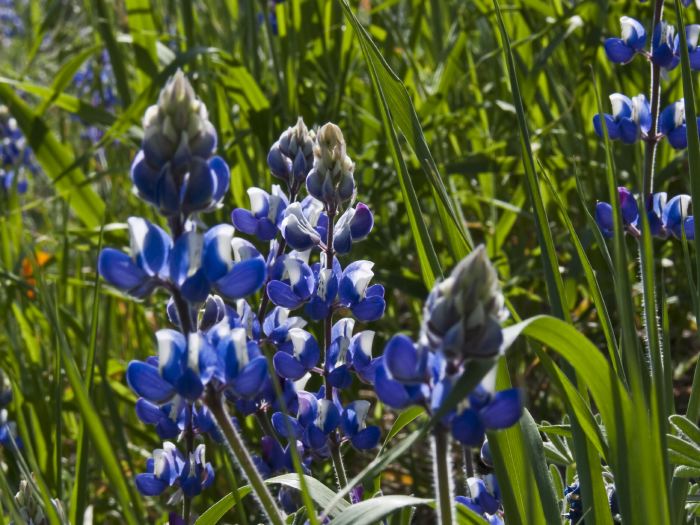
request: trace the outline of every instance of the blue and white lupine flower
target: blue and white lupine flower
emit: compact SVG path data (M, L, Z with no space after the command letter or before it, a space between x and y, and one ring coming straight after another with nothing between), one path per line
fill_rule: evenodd
M687 148L687 132L684 98L664 108L659 117L659 124L660 132L667 137L669 144L675 149L679 150ZM698 121L700 126L700 117Z
M261 438L260 448L261 450L261 455L252 457L256 467L264 479L276 474L294 470L292 459L291 444L283 448L277 440L277 439L271 436L266 435ZM299 454L302 457L303 451L303 446L297 446ZM306 467L303 463L301 467Z
M230 175L229 169L223 159L213 155L217 141L216 131L209 120L206 107L196 96L190 84L182 72L178 71L169 81L161 93L157 104L148 108L144 117L144 137L141 150L132 162L131 177L138 194L142 199L156 206L163 215L172 216L210 210L217 207L229 187Z
M320 262L316 263L311 267L314 278L314 286L312 294L309 300L305 306L305 312L311 320L315 321L325 319L332 313L332 308L337 297L338 293L340 277L342 273L342 269L338 260L334 258L332 268L326 268L326 253L321 253Z
M690 68L695 71L700 70L700 50L698 47L698 41L700 37L700 25L696 24L686 25L685 29ZM675 49L676 60L680 63L680 39L677 34Z
M195 303L205 302L211 290L211 282L208 276L204 265L203 254L205 238L202 234L194 231L188 231L181 235L176 241L172 250L169 267L170 271L170 278L186 300Z
M340 389L347 388L352 383L352 377L350 371L350 356L348 352L351 342L355 320L351 318L343 318L336 322L331 329L331 344L329 347L326 358L326 364L328 372L327 379L329 384L334 387Z
M674 69L678 65L679 61L677 54L678 43L675 31L675 27L662 20L661 20L654 29L652 40L652 54L651 59L654 64L666 70Z
M209 295L206 300L198 318L198 327L201 331L205 331L224 319L227 314L227 306L219 295Z
M306 447L323 456L327 453L328 437L339 425L341 417L338 409L334 402L324 397L321 392L317 395L300 390L297 394L299 404L298 413L296 419L279 412L272 415L272 423L276 431L283 437L289 440L300 439ZM288 433L291 428L292 434Z
M147 296L159 285L169 278L169 269L171 264L173 244L169 235L159 227L142 218L130 217L127 222L129 228L131 249L131 255L111 248L106 248L101 251L98 262L98 272L110 285L136 298L142 298Z
M343 213L335 224L334 231L333 247L336 252L340 254L346 254L350 252L353 243L362 240L368 236L373 226L373 215L369 208L363 203L358 203L354 208L350 207Z
M267 292L271 302L278 306L289 309L297 308L306 302L310 297L314 288L314 277L311 268L302 260L291 255L282 255L275 262L271 271L271 279L267 285Z
M664 239L668 237L668 232L666 229L663 219L663 211L666 205L668 197L666 192L659 192L648 195L646 202L646 210L651 233L654 236Z
M643 52L646 42L646 32L642 24L637 20L626 16L620 17L621 31L621 38L608 38L603 45L607 56L612 62L620 64L627 64L634 58L637 53Z
M671 198L663 209L662 216L662 221L665 228L677 238L682 238L683 232L688 240L694 240L694 217L688 214L692 201L689 195L682 194Z
M638 224L639 218L639 213L636 199L628 189L624 187L618 187L618 192L622 218L625 231L637 237L639 236ZM612 238L614 231L614 222L612 205L603 201L596 204L595 219L604 236L608 238Z
M613 112L602 116L605 122L610 140L620 139L624 144L632 144L648 134L651 126L651 115L648 101L643 93L631 99L621 93L613 93L610 97ZM597 114L593 119L594 128L597 135L602 138L603 134L601 115Z
M251 399L256 397L264 387L268 372L267 360L261 352L257 342L248 339L245 328L236 327L232 328L229 319L224 319L205 334L206 339L215 353L216 357L211 375L228 388L228 393L236 397Z
M289 331L294 328L303 328L307 325L307 321L301 317L295 316L289 318L290 310L285 308L275 307L266 317L263 323L263 332L273 344L278 347L286 346L285 350L291 350L291 341L289 337Z
M220 224L207 231L203 238L203 249L202 264L206 277L216 290L224 297L230 299L239 299L247 296L255 292L263 286L267 273L266 262L260 253L250 242L234 236L235 231L232 226L225 224Z
M288 339L291 344L289 345L280 346L278 350L274 355L273 362L275 370L279 376L295 381L300 379L312 369L317 366L320 356L320 348L314 336L308 332L300 328L291 328L288 332Z
M163 329L155 333L158 343L158 357L141 361L135 360L130 362L127 368L127 381L132 390L148 401L155 404L163 404L173 399L176 395L186 400L193 401L201 396L205 384L211 377L213 356L211 347L204 341L199 333L190 333L188 338L175 330Z
M501 349L503 339L501 323L507 316L496 270L487 256L485 247L480 245L457 265L448 278L434 286L426 301L424 309L420 343L437 352L441 352L448 359L488 358L497 355Z
M504 522L501 516L500 490L494 474L487 474L483 479L472 477L467 479L470 495L469 497L461 496L456 496L456 502L464 505L484 518L491 525L503 525Z
M492 393L480 386L471 393L466 402L458 406L457 413L451 422L452 436L461 443L468 446L481 446L486 430L495 430L508 428L517 422L521 416L523 403L522 394L519 389L514 388Z
M349 404L343 409L341 417L341 427L345 436L347 437L354 448L361 450L369 450L375 448L378 444L381 434L378 426L366 426L366 420L371 404L365 400L358 400Z
M213 483L214 477L214 470L210 463L205 461L205 445L201 444L190 454L189 458L185 458L173 443L167 441L163 443L163 448L154 450L152 457L148 459L145 473L138 474L135 479L137 488L141 494L148 496L156 496L161 494L169 487L178 487L186 497L192 497L199 494Z
M384 287L378 284L370 286L369 283L374 275L372 271L373 261L359 260L349 264L342 273L339 284L339 304L349 308L358 320L366 322L375 321L383 316L386 305L384 298Z
M109 54L105 48L100 53L86 63L73 77L73 85L76 89L79 97L84 100L88 99L91 105L113 112L119 102L116 92L116 84ZM105 133L99 127L82 122L81 138L88 140L93 143L98 143Z
M247 234L252 235L263 241L270 241L276 237L284 216L285 210L289 204L289 200L279 185L273 185L271 194L259 188L251 188L247 189L251 204L251 211L239 207L232 212L232 221L236 229Z
M336 210L339 204L349 200L355 195L355 183L353 174L354 164L346 152L345 140L339 127L331 123L327 123L319 130L316 144L314 148L314 165L306 180L306 186L309 194L324 203L329 209Z
M183 404L176 402L167 403L161 406L151 402L143 398L139 398L136 403L135 407L136 415L143 423L155 426L156 432L161 439L174 439L178 437L180 433L179 421L181 417Z
M426 347L416 345L409 337L402 335L395 335L390 339L385 348L380 365L376 368L374 384L377 396L384 404L396 409L401 409L413 404L421 404L430 397L429 388L429 367L432 361L431 354Z
M314 159L314 145L315 137L313 133L308 130L302 118L300 116L296 125L287 129L273 145L270 150L267 157L267 163L272 175L287 182L290 188L295 187L295 191L303 183L312 167Z
M8 2L6 3L0 4L0 35L5 39L11 39L24 34L25 30L25 26L24 22L17 12L13 3ZM3 45L7 45L7 42L3 42Z
M301 203L296 202L289 205L285 211L285 215L280 227L282 234L288 245L297 250L304 251L314 247L321 243L322 238L304 213Z
M375 332L371 330L365 330L354 335L351 340L348 350L353 371L362 382L374 385L377 368L382 365L383 357L372 358L372 348Z

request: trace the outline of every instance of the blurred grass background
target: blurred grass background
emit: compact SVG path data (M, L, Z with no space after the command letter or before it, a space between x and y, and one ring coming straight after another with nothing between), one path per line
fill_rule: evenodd
M140 144L140 118L168 77L179 67L186 71L220 135L218 151L232 167L232 184L223 209L203 218L207 223L228 222L231 209L249 205L245 188L272 184L265 162L267 149L300 114L310 126L332 121L342 126L356 170L358 199L373 208L376 224L372 235L352 255L375 261L376 280L388 288L388 313L376 329L375 355L394 332L416 333L426 289L390 146L361 47L338 2L321 0L251 1L227 0L10 1L25 29L1 38L0 97L20 123L44 170L30 179L27 194L0 193L1 276L0 297L0 367L16 388L11 413L25 442L29 465L40 483L77 518L91 504L95 523L120 523L119 502L93 444L78 452L85 441L77 395L65 369L73 358L127 480L142 469L158 438L133 415L134 396L125 384L124 371L129 359L145 357L155 352L153 332L167 324L162 294L139 305L95 284L95 268L99 242L120 247L128 243L124 220L130 215L158 217L130 191L129 164ZM351 5L387 63L407 89L435 163L459 217L474 243L485 243L500 272L507 297L520 318L549 312L533 219L527 200L515 113L491 2L478 0L362 0ZM601 39L619 34L618 16L631 15L648 27L652 6L636 2L523 0L502 5L515 57L534 152L546 183L542 187L575 326L603 347L604 339L579 260L560 215L568 214L595 269L603 293L612 296L614 287L587 217L598 199L607 200L603 151L590 123L596 105L592 69L603 95L619 91L631 96L648 91L648 70L641 60L614 69L605 59ZM695 330L680 243L658 241L670 328L667 334L674 362L674 390L680 411L688 395L690 368L699 357L690 337ZM400 135L400 146L441 268L452 268L456 255L420 159ZM526 388L529 406L536 420L559 421L564 407L533 354L525 348L508 359L515 383ZM661 143L655 189L687 194L686 156ZM417 451L384 479L418 495L431 493L430 470ZM209 447L217 473L216 486L194 501L199 512L230 490L233 474L224 455ZM638 146L613 149L619 176L632 182L642 166L642 148ZM102 79L78 88L72 79L86 65L105 72L117 100L108 104ZM683 96L679 74L662 85L662 108ZM7 483L14 487L24 471L4 450ZM165 501L151 498L142 503L152 519L162 515ZM100 130L97 143L83 136L89 126ZM372 456L348 462L358 470ZM697 11L689 9L685 17L697 22ZM389 427L394 415L378 413ZM557 207L552 191L563 201L564 209Z

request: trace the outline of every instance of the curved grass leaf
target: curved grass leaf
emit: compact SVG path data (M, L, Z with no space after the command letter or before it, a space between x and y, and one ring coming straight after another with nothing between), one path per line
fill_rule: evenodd
M330 525L368 525L373 524L398 510L408 507L413 507L419 505L425 505L433 502L432 499L419 498L411 496L393 495L377 497L354 504L346 509L330 522Z

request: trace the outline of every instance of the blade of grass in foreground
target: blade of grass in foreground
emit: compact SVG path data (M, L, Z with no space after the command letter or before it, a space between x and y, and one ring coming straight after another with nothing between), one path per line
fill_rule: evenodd
M395 130L393 117L381 82L378 75L376 66L369 48L371 42L364 34L362 28L347 4L343 2L342 4L348 18L356 31L360 45L365 56L372 83L373 88L379 107L392 158L397 169L399 181L411 228L416 246L416 250L419 258L422 276L427 289L431 289L435 280L442 277L442 271L428 230L422 215L421 208L412 181L401 152L398 137Z
M512 50L498 0L494 0L494 5L502 47L505 57L508 75L518 122L521 151L526 178L526 186L535 217L538 242L541 248L548 298L554 315L571 324L571 318L567 306L566 296L551 232L539 185L522 98L519 87ZM613 523L609 513L604 511L607 502L607 496L603 482L600 460L593 446L587 439L572 414L572 429L576 456L579 467L579 476L585 514L596 523ZM583 398L587 400L586 382L581 382L574 371L570 372L576 383ZM524 501L530 494L524 493L519 501ZM524 516L527 509L520 507L519 512Z

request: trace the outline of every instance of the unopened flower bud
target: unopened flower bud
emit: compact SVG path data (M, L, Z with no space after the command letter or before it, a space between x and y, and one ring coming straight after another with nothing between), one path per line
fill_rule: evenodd
M436 352L441 352L449 359L487 358L497 354L503 340L501 322L505 317L504 302L496 271L488 257L482 244L459 263L447 279L435 285L426 302L421 333L421 342Z
M340 203L350 200L355 194L355 185L353 173L354 169L354 164L346 152L346 146L342 132L338 126L332 123L327 123L318 131L317 143L314 149L315 160L314 166L306 180L307 188L310 194L323 202L331 208L336 208Z
M303 183L312 167L314 159L314 145L315 137L313 131L308 130L302 118L300 116L296 125L287 129L273 145L268 154L267 162L273 176L281 179L288 183L290 187L295 184Z

